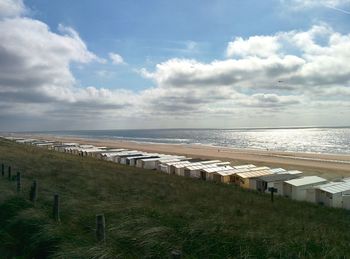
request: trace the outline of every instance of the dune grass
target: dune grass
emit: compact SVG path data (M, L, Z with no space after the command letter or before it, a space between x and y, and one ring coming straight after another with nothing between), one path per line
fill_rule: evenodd
M91 158L84 158L0 140L0 162L12 166L13 175L18 171L22 172L23 186L21 194L16 194L15 181L10 181L5 177L0 178L0 258L168 258L172 249L181 250L184 258L264 258L268 257L285 258L336 258L350 256L350 215L348 211L322 207L308 203L296 202L278 196L272 205L269 196L241 189L231 185L218 184L124 166ZM95 237L95 216L102 213L106 216L106 243L97 243ZM54 193L59 193L61 201L61 223L55 223L51 214ZM38 201L34 205L28 201L29 186L34 178L38 181L39 189Z

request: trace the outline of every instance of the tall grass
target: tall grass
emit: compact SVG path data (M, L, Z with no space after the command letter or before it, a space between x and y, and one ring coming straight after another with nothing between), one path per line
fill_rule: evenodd
M15 192L15 183L0 178L1 195L0 200L0 252L3 257L47 258L167 258L173 249L181 250L185 258L228 258L232 257L251 258L264 258L268 257L291 258L299 257L310 258L338 258L350 255L350 213L340 209L332 209L301 202L295 202L282 197L277 197L272 205L269 196L241 189L231 185L218 184L124 166L91 158L84 158L12 143L0 140L0 161L12 166L14 171L21 170L23 180L23 191L18 196ZM97 243L95 237L95 214L104 213L106 218L106 244ZM55 223L51 217L53 194L59 192L61 201L61 224ZM33 206L27 198L32 179L38 179L39 194L37 203Z

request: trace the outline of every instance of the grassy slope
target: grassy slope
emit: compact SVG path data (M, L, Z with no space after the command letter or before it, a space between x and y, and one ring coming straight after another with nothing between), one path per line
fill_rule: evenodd
M90 158L83 158L10 143L0 140L0 163L12 164L14 173L19 169L23 175L23 191L21 195L14 194L15 182L0 178L0 241L0 253L3 257L22 256L27 258L48 256L58 258L128 257L166 257L172 249L180 249L186 257L192 258L259 257L325 257L334 258L350 254L350 215L348 211L326 208L306 203L296 202L280 197L272 205L269 196L243 190L232 186L212 183L123 166ZM106 216L107 234L107 241L105 245L97 245L94 237L95 215L103 212ZM61 197L61 224L55 224L50 217L51 213L52 195L57 192ZM34 177L39 183L39 199L35 207L27 201L27 194L31 181Z

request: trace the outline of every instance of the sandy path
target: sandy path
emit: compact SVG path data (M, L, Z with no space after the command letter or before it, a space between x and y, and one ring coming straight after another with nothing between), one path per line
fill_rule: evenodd
M258 165L264 165L272 167L282 167L286 169L291 169L300 170L309 175L319 175L326 178L331 179L342 177L350 177L350 155L323 154L309 153L283 152L268 151L256 150L238 149L219 147L221 148L201 145L184 145L164 144L142 143L137 142L103 139L91 139L71 137L54 137L50 135L30 136L30 137L56 140L68 142L77 142L83 144L92 144L98 146L114 147L130 149L134 149L142 151L155 152L170 154L179 154L191 157L214 158L218 158L225 161L230 161L234 164L252 163Z

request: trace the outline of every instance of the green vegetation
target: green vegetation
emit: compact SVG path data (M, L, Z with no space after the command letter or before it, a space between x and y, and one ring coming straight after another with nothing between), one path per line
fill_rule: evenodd
M340 209L332 209L306 203L296 202L280 197L275 198L275 203L271 204L269 196L243 190L231 185L218 184L180 177L147 170L143 170L90 158L84 158L41 149L0 140L0 162L12 166L12 175L18 171L22 172L23 188L21 194L16 194L16 183L7 179L6 175L0 179L0 258L138 258L168 258L171 250L181 250L185 258L204 258L253 257L264 258L268 257L289 258L295 257L314 258L336 258L350 255L350 213ZM102 213L106 216L106 243L98 244L95 238L95 216ZM52 216L53 193L59 193L61 201L61 223L55 223ZM39 188L38 199L35 206L28 201L30 185L33 179L37 179Z

